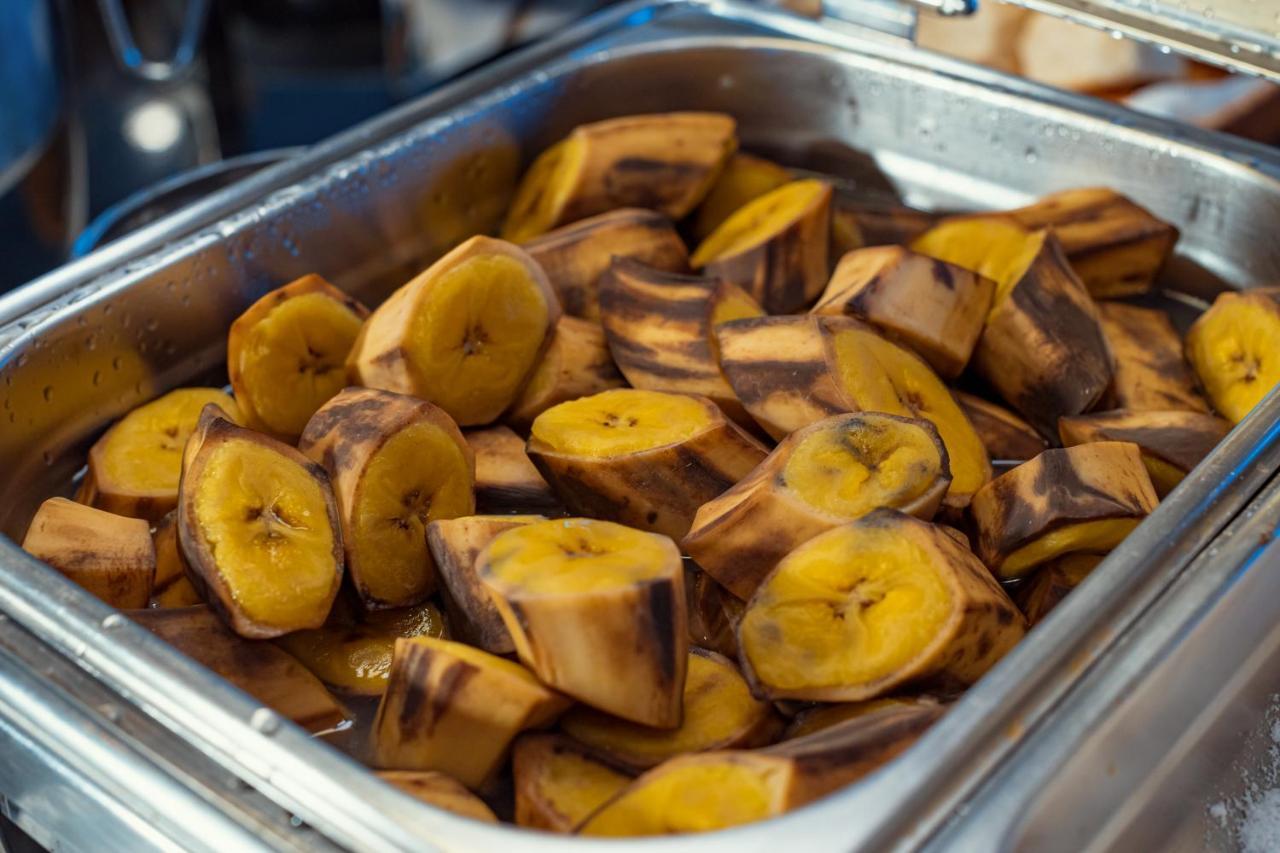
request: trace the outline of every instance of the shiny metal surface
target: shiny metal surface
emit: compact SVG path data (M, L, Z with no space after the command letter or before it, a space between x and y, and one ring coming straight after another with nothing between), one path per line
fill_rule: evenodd
M228 323L262 292L306 271L318 271L353 293L375 302L457 239L495 226L527 157L578 123L628 112L681 108L728 110L739 118L744 144L800 167L834 173L868 194L892 193L917 206L1004 207L1062 187L1103 182L1131 195L1183 229L1180 256L1169 272L1171 304L1191 313L1219 290L1280 278L1280 251L1271 234L1280 214L1280 162L1266 149L1178 126L931 55L894 40L729 3L674 3L622 6L534 50L406 107L217 195L202 208L156 224L0 303L0 383L0 531L17 538L40 499L69 487L86 445L114 416L170 387L202 378L217 382ZM1051 618L973 690L904 758L857 786L783 819L712 836L599 844L479 825L414 803L185 659L0 538L0 610L129 699L164 727L343 846L359 849L526 850L560 849L769 850L803 839L806 851L915 846L938 829L1256 492L1280 463L1280 443L1268 426L1280 413L1275 397L1237 431Z
M1125 640L1107 653L1010 762L936 840L936 849L1024 849L1041 851L1238 850L1243 798L1277 786L1276 718L1280 676L1280 539L1280 480L1276 480L1173 585Z
M1110 31L1117 35L1160 46L1208 63L1280 81L1280 15L1274 3L1256 0L1008 0L1015 4Z

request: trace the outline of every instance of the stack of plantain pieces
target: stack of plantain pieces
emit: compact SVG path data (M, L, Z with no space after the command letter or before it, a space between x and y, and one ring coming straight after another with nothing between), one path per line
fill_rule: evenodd
M316 274L267 292L229 326L226 388L181 388L128 412L93 445L75 501L53 496L40 507L23 543L29 552L299 725L321 734L355 718L344 743L400 792L465 817L564 833L622 836L711 831L780 815L857 781L901 754L1092 571L1280 380L1280 288L1224 294L1183 339L1163 311L1119 301L1154 289L1178 230L1111 189L1067 190L1013 211L947 217L866 202L827 180L740 151L733 116L691 112L619 117L578 127L532 160L496 237L473 235L370 309Z

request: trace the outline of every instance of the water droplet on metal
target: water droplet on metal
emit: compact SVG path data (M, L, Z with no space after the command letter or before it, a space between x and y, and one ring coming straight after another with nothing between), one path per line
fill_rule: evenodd
M249 722L251 727L262 734L269 735L273 734L279 729L280 721L279 716L273 711L267 708L258 708L251 714Z
M122 614L116 613L112 613L102 619L101 626L104 630L113 630L125 625L126 619Z

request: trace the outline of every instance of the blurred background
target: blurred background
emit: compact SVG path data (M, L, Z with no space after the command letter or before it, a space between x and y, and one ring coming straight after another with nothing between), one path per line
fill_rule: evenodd
M0 0L0 258L0 293L144 222L385 109L591 12L610 0ZM922 15L917 39L927 47L1055 85L1130 103L1134 107L1266 141L1280 140L1280 99L1275 86L1201 66L1102 32L988 1L974 18L959 20ZM783 0L803 15L814 0Z

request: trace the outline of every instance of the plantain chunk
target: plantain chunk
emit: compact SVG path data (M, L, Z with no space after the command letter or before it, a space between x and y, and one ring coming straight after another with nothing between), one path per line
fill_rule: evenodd
M498 426L485 429L465 431L464 436L475 457L475 495L477 511L485 513L497 513L562 510L558 500L527 454L525 441L508 427Z
M1019 604L1030 625L1036 625L1064 600L1067 595L1084 580L1103 559L1103 555L1070 553L1051 561L1040 568L1020 591Z
M977 552L999 579L1023 577L1039 565L1063 554L1077 552L1104 554L1121 542L1157 505L1158 499L1137 445L1129 442L1096 442L1063 449L1051 449L995 479L975 496L970 509L977 529Z
M737 659L736 625L731 621L727 598L742 604L703 570L686 568L686 591L688 595L688 631L690 643L694 646L712 650L732 659Z
M629 382L635 388L706 396L737 423L750 426L752 422L721 372L713 333L715 326L733 319L762 316L764 312L740 287L720 280L665 273L628 260L616 260L601 281L602 321L613 357Z
M229 379L247 426L291 443L296 440L314 412L346 385L344 364L368 314L368 309L313 273L264 295L232 323L227 340L227 363Z
M667 729L679 725L687 659L686 602L680 554L669 538L587 518L537 522L513 528L497 535L479 555L476 571L489 590L515 643L518 657L547 684L589 705L634 722Z
M183 449L205 405L212 403L221 407L232 421L241 422L240 409L224 391L211 388L184 388L172 391L133 410L113 426L94 444L89 453L86 477L77 500L115 514L145 519L154 523L176 507Z
M716 328L724 372L736 394L757 422L775 439L829 416L840 412L873 411L933 422L948 452L952 481L943 503L960 509L991 476L990 462L980 439L948 390L920 357L887 340L854 318L808 315L737 320Z
M1132 442L1138 446L1158 496L1164 498L1227 434L1232 427L1226 421L1211 415L1187 411L1115 411L1060 419L1059 430L1063 445L1067 447L1098 441Z
M578 831L583 835L630 836L712 831L774 817L807 804L865 776L903 752L930 726L940 712L935 708L895 708L883 710L815 734L758 751L719 751L675 757L644 774L589 816Z
M614 258L631 259L653 268L675 273L688 271L688 251L668 218L654 211L631 208L608 212L562 227L523 244L523 248L544 269L566 315L589 320L599 320L598 285Z
M766 457L766 449L725 417L707 398L632 389L616 389L556 406L540 415L534 422L528 448L530 456L567 507L577 514L611 520L678 538L687 533L699 506L725 491Z
M1280 304L1280 287L1267 287L1238 293L1230 292L1219 294L1211 308L1196 321L1189 332L1185 343L1187 357L1205 389L1215 409L1232 424L1239 423L1280 381Z
M521 731L548 726L569 706L568 700L545 687L527 670L518 664L457 642L428 637L397 639L388 684L380 702L373 726L373 764L380 769L411 770L433 770L446 773L473 790L486 786L504 764L511 742Z
M787 169L766 159L740 152L729 158L720 174L696 212L693 222L692 231L694 238L704 240L738 210L757 198L791 181L791 174Z
M290 446L230 423L216 406L207 406L187 445L179 499L179 540L192 571L190 578L202 596L236 633L251 639L267 639L296 630L321 627L329 612L343 576L343 547L337 508L326 472Z
M168 513L157 524L152 536L156 560L156 570L149 601L150 607L182 607L202 604L203 600L190 581L188 576L191 570L182 551L179 539L177 514L176 510Z
M1007 218L990 216L949 219L922 235L911 245L914 250L977 272L997 282L992 306L972 361L976 370L1005 400L1045 436L1055 435L1057 418L1086 412L1101 397L1111 380L1111 359L1099 324L1097 309L1087 290L1070 268L1056 239L1047 231L1027 232Z
M515 790L515 823L520 826L566 834L629 783L632 776L586 747L563 735L531 733L517 739L513 752L512 766Z
M546 520L540 516L470 516L448 520L433 521L427 528L427 542L443 583L443 590L452 625L461 640L495 654L512 654L516 647L498 609L476 572L476 559L492 539L506 530L532 522Z
M598 323L564 315L557 323L549 345L519 396L506 415L507 421L525 430L540 413L560 403L625 385L611 355L604 331Z
M1012 412L977 396L954 390L953 396L975 429L992 460L1013 461L1021 462L1035 457L1049 446L1036 430Z
M576 127L568 137L540 154L522 178L504 224L502 237L522 243L561 225L620 208L635 207L658 211L673 220L680 220L702 201L736 147L735 122L729 115L704 112L675 112L621 117Z
M865 201L850 198L846 195L838 193L835 198L832 215L833 223L833 249L842 256L845 252L866 247L892 245L907 245L939 221L938 214L918 210L897 204Z
M722 749L759 747L773 741L781 730L781 723L769 703L754 698L745 680L731 661L715 652L695 648L690 650L683 696L683 714L679 727L672 729L658 729L626 721L584 706L573 708L560 720L560 728L572 738L621 765L638 771L650 768L676 755Z
M981 334L994 292L994 283L975 272L895 246L881 246L852 251L842 257L812 313L861 317L921 355L941 377L952 380L964 370Z
M892 509L881 509L810 540L782 560L749 601L738 630L743 668L761 696L816 701L859 701L885 695L905 684L928 682L962 686L972 684L1022 638L1025 623L1016 608L974 555L940 528Z
M183 653L243 690L268 707L307 730L317 732L333 728L345 720L347 714L315 676L289 654L271 643L246 640L232 632L208 607L202 605L158 610L140 610L129 614L133 620Z
M1141 411L1183 410L1208 414L1209 408L1197 389L1195 377L1184 358L1182 341L1165 312L1122 303L1103 302L1098 305L1101 326L1114 362L1113 380L1103 400L1103 408L1117 408Z
M347 388L330 400L308 422L298 448L329 474L338 505L348 575L354 589L367 609L402 607L419 603L436 591L436 570L427 548L425 531L428 522L474 513L474 457L458 428L443 410L423 400L376 389Z
M119 608L141 608L147 606L156 572L156 557L149 526L145 520L119 516L56 496L43 502L31 522L22 543L24 549L106 603Z
M410 607L357 613L346 608L335 607L326 625L318 629L293 632L277 639L276 644L290 653L325 684L352 694L368 696L380 696L387 686L396 639L422 636L448 638L445 616L435 604L428 602Z
M800 180L785 185L753 200L724 221L694 252L690 264L696 269L739 286L770 313L787 313L802 309L820 295L827 278L829 267L830 215L832 192L830 185L816 180Z
M930 711L943 711L942 707L936 699L927 696L917 697L892 696L862 701L812 705L800 711L789 723L784 733L783 742L808 736L843 724L850 720L863 718L887 709L917 707Z
M434 771L378 771L376 776L404 793L429 805L486 823L498 823L497 817L486 803L449 775Z
M461 426L483 425L493 421L512 403L541 356L561 309L541 267L525 252L512 244L478 235L454 249L393 294L368 319L348 358L348 372L356 384L420 397L438 405Z
M705 572L737 597L747 600L780 559L815 536L885 505L930 520L951 483L947 451L931 422L870 412L829 417L789 435L754 471L727 492L702 506L681 546Z
M1126 197L1108 188L1081 188L1051 194L1026 207L1009 211L1008 216L1028 230L1050 228L1061 245L1072 268L1094 298L1101 299L1135 295L1149 291L1178 238L1178 230Z

